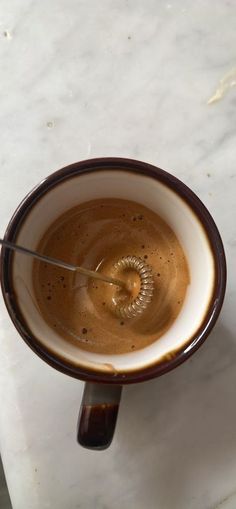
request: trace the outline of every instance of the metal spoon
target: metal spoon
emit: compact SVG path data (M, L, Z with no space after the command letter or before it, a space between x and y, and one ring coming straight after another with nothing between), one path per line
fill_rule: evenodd
M104 275L92 270L86 269L82 267L69 264L63 261L49 257L45 255L40 254L27 248L20 246L6 240L0 239L0 244L9 249L28 255L45 262L71 271L76 271L88 277L100 280L114 285L119 286L126 288L126 284L124 281Z

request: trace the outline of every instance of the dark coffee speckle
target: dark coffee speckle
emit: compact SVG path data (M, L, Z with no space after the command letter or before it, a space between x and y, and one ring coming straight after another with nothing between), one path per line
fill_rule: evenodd
M87 334L87 329L86 328L82 328L82 332L83 334Z

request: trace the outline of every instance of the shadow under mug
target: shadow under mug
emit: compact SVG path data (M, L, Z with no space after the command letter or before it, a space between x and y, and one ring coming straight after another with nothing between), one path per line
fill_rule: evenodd
M86 381L78 424L78 440L81 445L94 449L105 449L111 442L114 433L122 388L124 384L140 382L159 376L174 368L187 359L205 340L215 323L222 305L226 286L226 265L223 245L217 228L210 214L196 195L185 185L172 175L147 163L121 158L100 158L79 162L66 167L50 175L27 195L14 214L6 230L5 239L35 250L43 234L54 220L67 210L81 203L100 198L117 198L135 201L158 213L170 226L176 234L185 252L188 262L190 274L190 282L182 309L174 323L163 336L152 344L138 351L117 355L102 355L84 351L67 342L48 326L39 312L33 295L32 272L32 259L21 254L11 252L3 247L1 253L1 283L3 295L9 314L15 326L25 341L37 355L56 369L73 377Z

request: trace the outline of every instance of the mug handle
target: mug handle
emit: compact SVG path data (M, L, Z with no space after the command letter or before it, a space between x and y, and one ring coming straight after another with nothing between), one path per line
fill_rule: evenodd
M111 443L115 429L118 412L122 389L122 386L118 385L114 385L86 382L78 420L77 439L79 444L86 448L96 450L102 450L108 448Z

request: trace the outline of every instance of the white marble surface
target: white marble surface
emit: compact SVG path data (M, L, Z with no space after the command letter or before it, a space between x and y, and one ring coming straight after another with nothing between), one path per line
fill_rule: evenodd
M217 326L205 344L187 363L165 376L138 386L127 387L124 391L115 438L109 450L99 453L84 450L75 443L75 427L83 384L54 371L35 356L20 338L12 325L2 302L0 311L0 446L12 502L14 509L121 509L236 509L236 335L236 269L235 193L236 189L236 88L233 81L221 100L208 106L207 101L214 93L220 80L236 66L235 0L164 1L158 0L55 0L38 2L31 0L0 0L0 131L1 137L0 166L0 230L1 234L18 203L33 186L49 173L73 161L99 156L124 156L145 160L171 171L196 191L214 216L224 239L228 263L228 287L224 308Z

